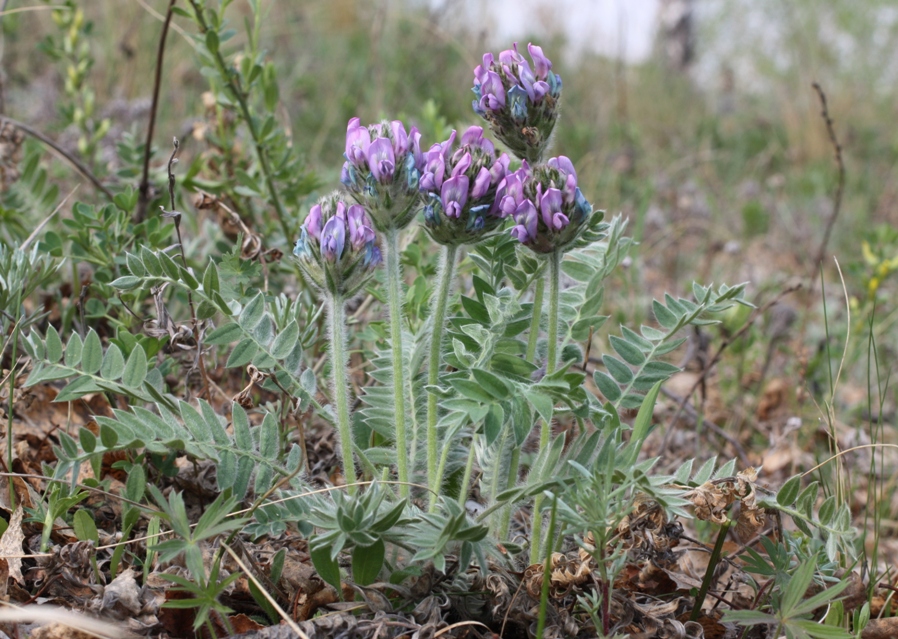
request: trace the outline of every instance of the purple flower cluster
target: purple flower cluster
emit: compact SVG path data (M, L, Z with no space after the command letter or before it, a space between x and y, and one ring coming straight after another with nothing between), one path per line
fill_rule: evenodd
M499 188L497 196L498 206L503 215L511 215L515 223L510 234L537 253L548 253L569 248L582 232L585 222L592 212L592 208L577 185L577 174L571 161L566 156L558 156L532 168L524 161L521 169L508 175Z
M557 118L557 108L562 86L560 75L551 72L552 64L539 46L527 44L533 66L519 53L516 43L512 49L501 52L497 62L492 53L483 54L482 64L474 69L475 80L473 88L476 98L473 102L474 111L486 119L497 137L502 141L520 158L535 162L539 160L548 143Z
M381 254L375 242L375 234L364 208L357 204L347 204L336 193L320 199L310 210L301 228L301 236L295 245L293 253L298 258L301 269L308 281L318 288L348 296L352 295L364 285L372 271L381 261Z
M419 199L419 183L424 161L420 146L421 133L414 127L407 133L401 121L383 122L377 125L361 126L359 118L352 118L348 123L341 181L357 201L364 206L371 216L374 226L381 231L391 228L404 228L414 216Z
M482 127L472 126L461 137L459 145L455 148L457 134L454 130L448 140L435 144L425 154L425 161L420 187L424 197L424 217L426 228L433 239L441 244L456 245L471 243L481 238L486 231L492 230L501 224L503 217L497 206L496 194L499 185L505 178L510 161L506 154L497 155L493 143L484 137Z

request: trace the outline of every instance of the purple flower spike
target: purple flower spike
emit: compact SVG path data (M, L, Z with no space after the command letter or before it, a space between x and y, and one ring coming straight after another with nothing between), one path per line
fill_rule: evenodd
M308 235L318 239L320 238L322 213L321 206L317 204L312 207L303 225Z
M367 127L360 126L360 119L356 117L349 120L347 131L345 149L345 156L348 161L358 167L363 165L365 158L365 154L370 143L370 134Z
M552 64L544 54L541 47L530 43L528 46L528 51L533 61L535 74L539 80L546 80L552 67Z
M387 138L378 138L369 145L366 152L366 156L370 170L375 180L383 184L391 183L395 169L395 157L393 147L391 141Z
M345 245L345 226L343 221L339 218L335 216L328 220L323 229L321 239L321 253L325 260L337 263L342 255Z
M490 71L485 73L484 78L480 86L481 93L480 106L491 111L497 111L505 106L505 90L502 83L501 77L495 72Z
M371 242L375 239L375 234L365 214L364 208L360 205L352 205L349 208L347 217L351 243L354 249L358 249L365 244Z
M461 217L461 212L468 199L469 181L468 177L463 175L452 177L444 182L441 191L441 199L445 213L448 217L457 219Z

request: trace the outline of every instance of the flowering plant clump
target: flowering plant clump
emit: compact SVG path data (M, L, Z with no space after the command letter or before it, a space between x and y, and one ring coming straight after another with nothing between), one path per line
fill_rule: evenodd
M420 187L425 199L424 215L425 227L430 235L436 242L446 245L458 245L476 242L486 232L493 230L503 222L504 216L497 206L497 188L507 174L510 159L504 153L497 157L493 143L483 137L483 128L472 125L462 136L459 147L453 150L457 134L454 130L448 140L434 145L425 154L425 165Z
M348 123L344 156L346 160L341 171L341 181L355 199L367 209L376 229L384 233L388 228L401 229L408 225L416 214L419 201L420 179L424 164L424 157L420 148L421 133L413 126L408 133L401 121L384 122L375 125L361 126L359 118L353 118Z
M310 210L301 228L301 236L296 242L293 253L298 259L301 270L305 278L318 289L326 290L335 295L352 296L368 281L374 269L381 261L381 253L375 242L375 234L363 207L357 204L346 204L337 192L319 200Z
M519 241L537 253L549 253L566 250L572 247L585 227L584 223L592 213L592 208L577 185L577 174L571 161L566 156L558 156L531 168L525 161L519 170L508 175L499 188L498 205L503 214L513 216L516 225L509 231Z
M552 63L543 53L542 48L528 43L528 51L533 62L533 68L518 51L516 43L512 49L501 52L497 63L491 53L484 54L481 64L474 69L475 78L473 90L477 97L473 102L474 111L486 119L497 137L519 157L534 162L538 161L548 144L557 119L562 84L560 76L551 71Z

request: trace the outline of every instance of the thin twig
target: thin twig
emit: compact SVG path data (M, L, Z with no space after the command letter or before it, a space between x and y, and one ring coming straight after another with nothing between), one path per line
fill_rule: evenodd
M175 209L175 177L173 171L173 166L177 161L177 156L179 149L179 139L173 138L173 150L167 166L171 210L162 215L173 218L183 267L188 270L183 243L180 230L180 225L182 214ZM191 292L188 289L187 293L192 322L192 329L197 351L197 363L203 382L202 395L207 399L211 399L209 382L202 355L202 344L198 320Z
M271 202L273 206L286 240L290 242L291 232L288 223L288 215L282 203L275 184L273 172L269 163L268 154L263 144L256 122L251 113L246 92L240 82L240 76L229 69L224 58L219 51L210 51L221 77L232 96L236 100L253 143L266 184ZM210 30L202 9L196 0L188 0L194 9L196 21L203 36Z
M115 196L100 181L85 164L52 140L39 131L25 124L4 115L0 116L0 122L7 122L27 134L37 139L53 149L72 165L100 191L112 202Z
M832 211L826 225L824 236L813 262L810 266L810 278L813 285L818 267L823 262L833 227L841 208L845 181L845 168L842 156L842 148L836 136L833 122L829 114L826 96L819 83L813 81L812 86L817 93L821 104L821 115L826 125L828 136L833 148L838 171L838 179L834 197Z
M170 0L168 8L163 25L158 47L152 100L144 152L144 158L142 179L139 188L139 196L136 214L136 222L142 222L145 217L150 198L149 167L152 150L152 143L156 120L161 82L165 44L171 21L176 0Z
M258 590L268 602L277 612L284 622L302 639L309 639L309 637L283 609L272 596L268 593L266 588L260 583L253 573L228 544L222 544L222 546L239 566L249 580L256 586Z
M718 362L726 348L745 334L759 317L761 316L782 298L800 288L802 284L795 284L781 291L774 298L755 310L741 327L732 335L724 340L714 355L709 361L693 384L689 391L684 394L670 422L661 446L662 455L667 451L669 440L676 426L678 419L689 399L705 381L708 375Z

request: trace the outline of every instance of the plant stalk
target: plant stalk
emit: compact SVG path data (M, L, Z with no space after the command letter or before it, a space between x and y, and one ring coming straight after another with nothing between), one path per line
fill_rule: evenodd
M428 386L438 385L442 351L441 349L449 295L453 280L458 247L447 244L442 250L439 280L432 311L432 327L428 369ZM430 506L431 511L435 508L442 479L438 472L438 396L433 393L428 393L427 400L427 462L428 484L431 489Z
M237 102L246 125L252 139L269 194L285 238L289 241L291 233L287 223L287 213L280 199L269 162L267 154L254 119L249 107L246 93L240 83L238 75L228 68L225 60L219 51L211 52L220 76L224 81L232 96ZM211 29L204 17L202 8L196 0L189 0L195 12L197 23L203 36Z
M353 456L353 441L350 414L347 370L348 360L345 319L345 302L341 294L332 294L328 299L329 333L331 348L331 374L334 405L343 463L345 481L351 496L357 492L357 478Z
M538 615L537 629L536 634L537 639L542 639L544 636L549 590L552 568L552 553L553 549L551 541L554 537L555 531L557 504L557 495L553 499L550 517L548 537L550 542L547 546L544 566Z
M389 312L391 345L392 351L393 381L396 428L396 454L400 497L407 497L409 493L408 454L406 421L407 415L405 398L404 365L404 353L402 339L401 308L402 304L398 241L399 229L390 227L384 234L384 259L386 267L387 293Z
M545 287L545 278L540 278L536 283L534 291L532 314L525 357L526 361L536 364L536 353L541 322ZM515 446L512 451L507 476L506 488L511 488L517 483L520 465L521 446ZM507 538L512 514L513 505L509 504L504 508L497 537L501 540Z
M475 455L475 448L473 438L470 444L469 452L459 492L458 501L459 505L464 509L467 501L469 486L472 474ZM476 433L473 433L471 438L476 437Z
M525 358L528 362L535 363L535 359L540 327L542 316L543 301L545 286L545 282L544 278L540 278L536 283L534 292L532 316Z
M549 255L549 266L547 274L549 292L548 311L546 375L554 373L557 367L558 333L559 307L561 251L556 250ZM543 522L540 512L542 501L542 495L537 495L534 501L532 521L531 544L531 564L539 561ZM539 450L542 450L549 446L551 434L551 420L543 420L541 424Z
M710 589L716 569L719 562L725 540L732 521L728 518L726 523L721 526L716 542L711 554L705 574L692 611L690 615L690 621L697 621L701 613L703 603Z

